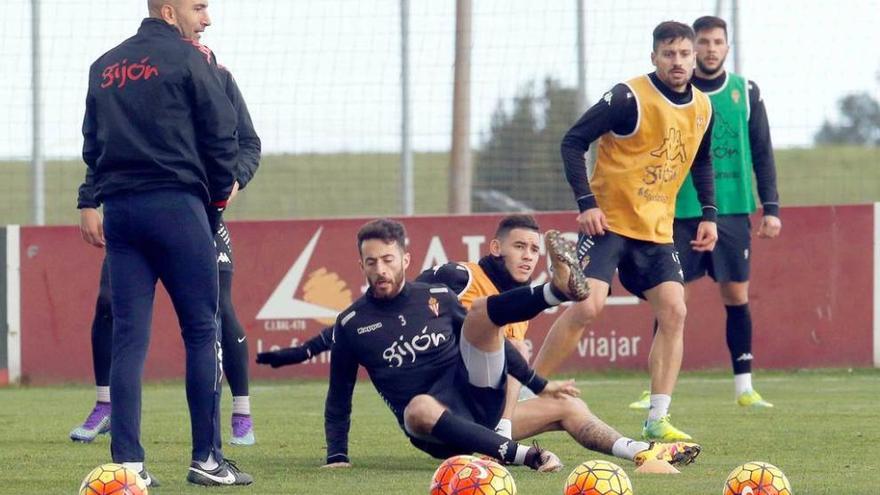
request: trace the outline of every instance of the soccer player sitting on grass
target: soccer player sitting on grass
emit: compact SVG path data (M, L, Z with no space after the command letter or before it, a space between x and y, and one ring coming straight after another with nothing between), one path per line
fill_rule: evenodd
M325 408L325 430L328 444L327 467L349 467L348 445L353 393L359 366L365 367L374 385L415 447L435 457L444 458L457 454L477 452L543 472L558 471L563 465L557 456L539 447L519 444L491 430L497 424L505 404L505 388L507 372L536 389L541 397L518 404L513 416L513 439L527 438L546 431L565 430L584 447L640 463L657 457L680 465L692 462L701 449L692 443L650 444L625 438L593 415L582 401L574 397L579 393L571 382L547 382L533 374L518 352L506 352L502 326L526 320L566 300L584 300L590 295L572 246L555 231L548 232L545 241L553 272L552 281L535 287L526 286L474 301L468 314L447 286L404 281L410 257L404 247L406 234L402 224L385 219L366 223L357 235L361 267L369 286L367 293L340 314L334 327L329 391Z
M462 262L450 262L427 269L416 278L417 282L445 285L454 291L462 305L468 309L475 300L529 284L540 257L540 227L532 215L514 214L502 218L489 245L489 253L476 263ZM331 349L333 326L329 326L301 346L258 354L257 362L278 367L290 364L298 364ZM522 385L515 379L509 379L507 386L507 400L505 410L494 431L511 438L511 419ZM525 342L525 336L528 329L528 321L522 321L503 326L504 333L509 342L528 362L531 352Z

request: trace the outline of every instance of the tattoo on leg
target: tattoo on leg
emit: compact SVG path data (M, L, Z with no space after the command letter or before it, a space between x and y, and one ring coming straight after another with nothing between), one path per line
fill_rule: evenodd
M573 435L576 441L585 448L595 451L611 455L614 442L622 436L622 435L591 413L584 420L583 424L577 428Z

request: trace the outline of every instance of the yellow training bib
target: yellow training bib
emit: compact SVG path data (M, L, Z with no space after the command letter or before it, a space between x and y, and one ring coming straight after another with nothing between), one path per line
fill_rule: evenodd
M610 230L622 236L663 244L672 243L672 226L674 217L676 196L689 171L712 115L711 102L705 94L692 87L693 97L689 103L680 105L672 103L654 85L646 74L626 82L637 102L638 116L635 129L630 135L618 135L610 131L599 138L597 165L589 183L599 206L606 216Z

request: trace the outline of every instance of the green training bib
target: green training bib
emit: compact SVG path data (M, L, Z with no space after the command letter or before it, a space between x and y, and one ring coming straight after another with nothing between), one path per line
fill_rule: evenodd
M719 214L749 214L755 211L756 205L753 190L753 167L749 140L748 121L750 112L748 86L747 80L741 76L728 72L725 84L715 92L707 92L713 105L714 120L711 151L715 178L716 201ZM678 193L676 201L676 218L687 218L702 217L702 211L690 173Z

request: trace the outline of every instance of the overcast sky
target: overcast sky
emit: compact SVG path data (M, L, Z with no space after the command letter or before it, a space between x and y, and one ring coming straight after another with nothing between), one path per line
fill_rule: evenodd
M268 152L396 151L400 140L399 0L210 0L213 24L202 39L235 74ZM742 52L742 72L763 88L776 146L807 146L824 118L835 115L835 103L842 94L864 90L880 98L877 79L880 58L880 8L876 0L770 0L741 2L741 40L731 40ZM552 76L573 87L577 83L575 0L473 0L472 97L472 141L477 146L500 99L508 99L528 83ZM134 32L146 11L146 0L41 0L45 115L44 142L48 156L78 156L81 144L80 130L88 66L96 57ZM592 102L614 83L650 71L651 30L660 21L672 19L690 23L696 16L714 12L717 0L586 0L588 101ZM416 150L445 150L449 149L454 48L454 0L411 0L411 35L413 142ZM4 108L0 120L0 157L27 157L30 150L30 0L2 0L0 6L0 99Z

